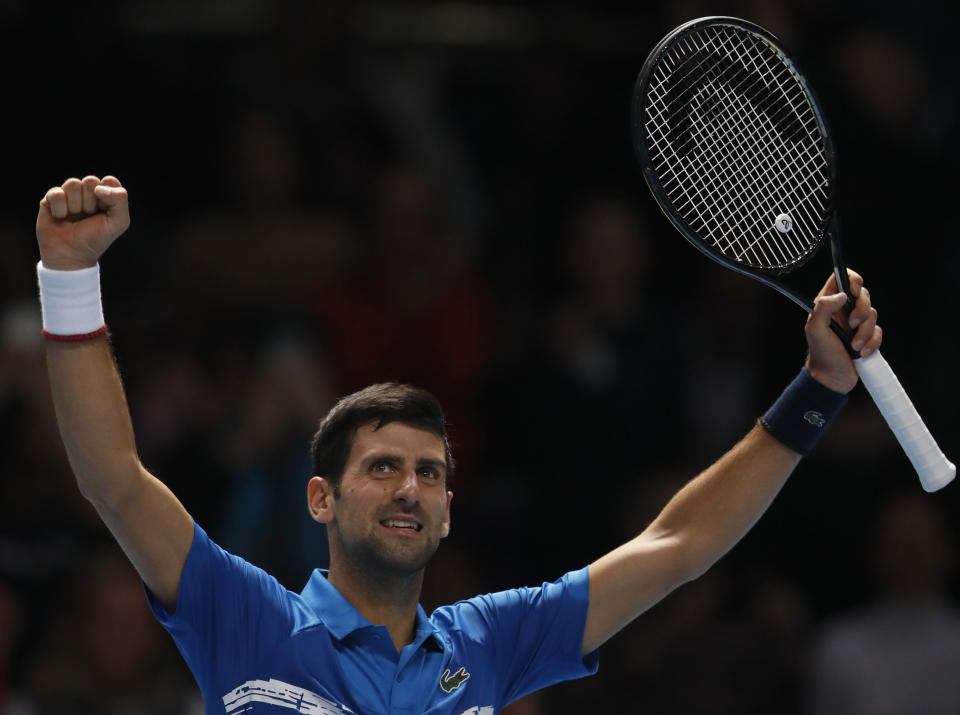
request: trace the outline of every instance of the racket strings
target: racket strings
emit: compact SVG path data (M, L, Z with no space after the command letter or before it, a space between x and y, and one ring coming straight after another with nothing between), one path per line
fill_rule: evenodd
M739 223L747 222L752 218L742 211L743 202L724 201L724 197L733 197L730 193L718 195L716 202L708 201L704 191L708 186L727 180L741 181L740 189L749 193L748 199L769 210L773 208L767 197L761 194L756 177L745 174L742 169L747 160L755 162L765 168L772 168L769 161L752 150L749 138L734 137L739 143L733 142L734 152L740 150L735 162L730 160L730 153L717 153L713 146L721 146L725 134L719 133L715 136L705 136L702 130L711 128L698 122L693 125L698 130L692 136L704 149L705 153L702 159L694 155L688 174L709 179L694 188L693 196L685 195L671 197L678 205L695 213L707 224L713 223L718 229L733 232ZM759 256L751 243L738 255L738 259L743 260L747 252L752 252L756 261L766 263L781 263L789 260L781 251L777 257L761 251ZM731 126L728 121L725 127L734 132L740 131L743 127ZM719 246L723 250L731 249L731 241ZM667 189L680 187L682 192L682 184L674 180L675 186ZM791 245L792 250L801 250L795 245ZM693 104L700 107L695 97Z
M740 93L715 84L724 95L719 103L721 108L732 103L751 121L735 124L727 117L712 116L718 132L711 132L711 123L695 122L691 126L699 131L691 134L706 151L705 160L696 163L697 171L708 177L714 184L726 180L738 182L741 192L746 191L750 201L768 210L772 209L768 197L759 191L764 187L758 186L757 177L744 172L742 167L754 164L765 170L773 169L767 157L758 154L754 149L757 136L750 136L745 129L762 130L766 128L759 113L737 100ZM727 200L722 204L720 216L734 215L738 221L749 221L752 217L742 210L744 205ZM773 256L764 252L762 256L753 251L755 259L767 263L785 262L789 258L774 245ZM753 243L744 247L737 258L743 260L747 252L755 248ZM723 250L728 250L733 246L730 240L718 246ZM699 110L698 96L693 97L692 106ZM790 242L792 251L803 250L793 242ZM734 194L728 193L719 198L734 199ZM736 227L727 220L724 226L729 229ZM694 112L695 116L703 116L704 112Z
M749 151L750 146L757 143L757 134L744 136L734 136L735 141L726 141L726 146L731 147L734 152L739 151L739 155L734 162L725 161L723 156L718 157L715 147L723 145L716 143L724 138L724 134L715 135L708 133L706 136L701 132L691 133L691 137L702 146L710 149L710 158L715 161L719 158L720 171L714 175L725 175L732 171L736 173L740 181L747 181L745 188L751 192L750 199L755 201L759 198L756 189L756 177L747 177L737 170L742 165L747 154L752 161L760 160L761 164L766 164L765 169L773 169L769 161L765 161L753 151ZM764 122L761 114L763 107L753 112L751 104L745 104L737 100L743 93L742 84L726 91L727 96L723 98L727 104L734 105L745 113L748 121L737 127L732 125L728 118L723 128L736 131L745 128L762 129L764 137L774 142L769 145L778 148L778 158L783 159L784 155L782 147L777 147L776 139L778 135L769 131L769 126L773 121L772 116L769 122ZM755 258L767 263L779 263L789 259L780 251L779 256L773 258L765 253L761 258L754 253ZM695 109L694 115L702 117L706 114L701 103L693 100L692 105ZM740 260L744 260L746 253L754 246L754 242L746 246L736 257ZM726 202L723 207L727 213L737 209L739 205ZM701 122L693 121L692 126L699 129L710 129ZM788 241L792 253L796 252L798 248L797 243ZM725 83L711 82L712 88L724 88ZM726 249L731 248L733 242L729 241L721 248ZM706 167L701 163L697 168L702 170ZM792 172L792 178L796 179L796 172ZM780 188L785 187L785 182L781 182ZM725 222L725 228L729 228L729 222ZM747 218L740 213L741 220ZM717 78L714 72L711 79ZM759 79L767 80L766 75ZM715 43L709 43L716 49ZM717 116L712 116L716 123ZM760 80L754 79L753 84ZM766 203L767 209L771 207ZM745 132L740 131L741 135Z
M696 114L701 118L706 114L703 110L703 106L702 102L691 102L696 109L695 116L695 120L691 126L699 131L691 133L692 139L698 142L701 147L708 147L713 148L723 145L717 143L718 139L722 140L723 136L722 134L718 136L708 131L705 136L703 130L705 124L701 121L696 121ZM766 129L768 122L763 122L759 112L749 112L748 121L744 126L757 128L758 127ZM744 106L742 102L737 102L736 98L741 95L743 88L741 84L733 88L734 91L727 91L728 97L724 98L728 103L732 103L738 105L742 108ZM778 252L780 257L771 257L768 253L758 257L754 250L753 253L755 259L768 263L778 263L784 261L785 256L782 252ZM736 137L746 148L757 142L757 136L748 136L744 137ZM755 200L757 197L755 188L756 182L756 178L748 179L746 186L752 193L751 198ZM740 260L744 260L747 252L754 248L754 244L750 243L736 256ZM727 171L720 172L725 174L737 167L736 161L732 164L729 162L721 162L721 166ZM739 159L742 163L745 154L751 154L751 159L757 159L756 152L745 152L741 151ZM726 215L737 206L728 202L723 205ZM710 158L716 161L717 157L715 149L711 154ZM768 138L773 136L769 130L762 133ZM737 143L727 141L727 146L737 147ZM724 123L729 131L731 122L728 120ZM730 224L727 220L722 227L728 229ZM696 167L701 171L706 167L702 164ZM733 243L728 241L724 248L729 248ZM795 252L797 247L795 243L790 248ZM714 123L717 123L718 115L713 116ZM739 177L742 182L745 177L740 173ZM724 85L713 83L714 88L715 87ZM782 148L778 153L783 158ZM741 214L739 219L743 220L745 217ZM709 43L716 49L715 43ZM717 73L713 72L715 79ZM756 84L755 80L752 84Z
M761 193L766 187L759 184L759 176L743 172L745 166L756 165L759 170L772 170L768 157L758 155L751 147L757 137L743 133L743 125L732 126L728 120L723 124L694 123L699 144L705 148L701 158L695 160L693 166L714 187L724 181L737 184L737 190L730 189L718 195L716 210L719 216L730 216L731 220L715 221L711 224L727 233L714 243L723 252L735 251L737 260L769 264L781 264L789 261L789 256L803 249L792 243L785 254L778 242L760 243L755 239L741 246L736 245L737 227L746 225L748 233L774 209L769 195ZM754 211L747 210L750 205L755 207ZM754 257L748 260L747 253Z
M829 201L830 181L820 124L802 86L785 59L775 48L751 33L726 26L710 26L681 36L663 55L651 76L647 90L644 122L651 163L664 190L682 218L702 238L731 259L761 268L786 268L801 261L818 246ZM778 231L773 223L781 214L789 217L793 225L787 232Z
M747 226L747 234L757 234L757 238L741 248L737 260L743 260L747 250L753 248L764 235L756 230L762 222L769 222L770 214L777 215L777 208L772 201L772 192L762 193L769 184L761 184L760 180L770 175L776 192L790 194L803 184L804 170L817 171L816 157L805 156L800 164L788 161L784 143L763 117L748 105L744 106L735 94L727 98L730 106L735 106L743 116L754 121L735 125L728 117L724 127L729 131L701 135L701 144L718 168L713 178L715 182L721 180L725 173L733 174L741 183L739 187L741 194L728 193L727 209L738 212L743 221L753 220ZM808 193L794 203L800 209L792 219L811 234L817 230L817 218L811 215L806 204L808 200L818 201L817 197ZM789 262L789 255L802 254L807 247L797 240L794 232L783 233L782 243L789 249L786 254L781 252L778 261ZM771 156L758 153L753 147L763 141L767 142L766 146L776 151L777 158L782 160L779 166L773 165ZM735 200L742 197L742 192L748 193L747 201L758 207L753 216L743 210L743 204L735 204ZM735 250L734 240L729 236L717 246L723 251ZM763 176L744 174L743 166L756 166ZM771 247L778 250L781 244L775 241ZM709 125L702 125L706 133L712 129ZM822 212L826 206L818 202ZM788 172L781 172L784 166ZM763 260L769 264L769 257Z

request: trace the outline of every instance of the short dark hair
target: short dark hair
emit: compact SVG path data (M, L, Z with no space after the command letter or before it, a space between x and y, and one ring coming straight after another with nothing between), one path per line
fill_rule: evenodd
M398 422L428 431L440 437L444 445L447 479L452 476L454 465L444 413L438 400L426 390L411 385L390 382L371 385L340 399L321 421L311 444L313 474L324 478L338 486L345 470L356 431L360 426L374 423L376 430L392 422Z

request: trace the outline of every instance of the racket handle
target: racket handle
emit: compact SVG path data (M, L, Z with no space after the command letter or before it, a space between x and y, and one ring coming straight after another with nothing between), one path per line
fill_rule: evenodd
M956 474L956 468L942 452L927 428L887 362L878 351L868 356L853 361L862 381L916 470L923 488L928 492L937 491L953 480Z

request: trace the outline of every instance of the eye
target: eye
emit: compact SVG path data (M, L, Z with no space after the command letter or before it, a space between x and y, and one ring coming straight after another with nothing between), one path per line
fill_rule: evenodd
M391 470L391 466L388 462L384 461L376 461L371 464L370 470L374 472L385 473Z
M437 469L431 467L424 467L419 470L420 476L428 479L435 480L439 479L440 475Z

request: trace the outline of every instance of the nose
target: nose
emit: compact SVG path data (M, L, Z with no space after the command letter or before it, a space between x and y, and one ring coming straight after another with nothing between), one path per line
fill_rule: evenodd
M419 503L421 497L420 488L420 482L416 473L414 470L409 470L403 473L401 480L395 492L394 499L399 502L411 505L415 505Z

